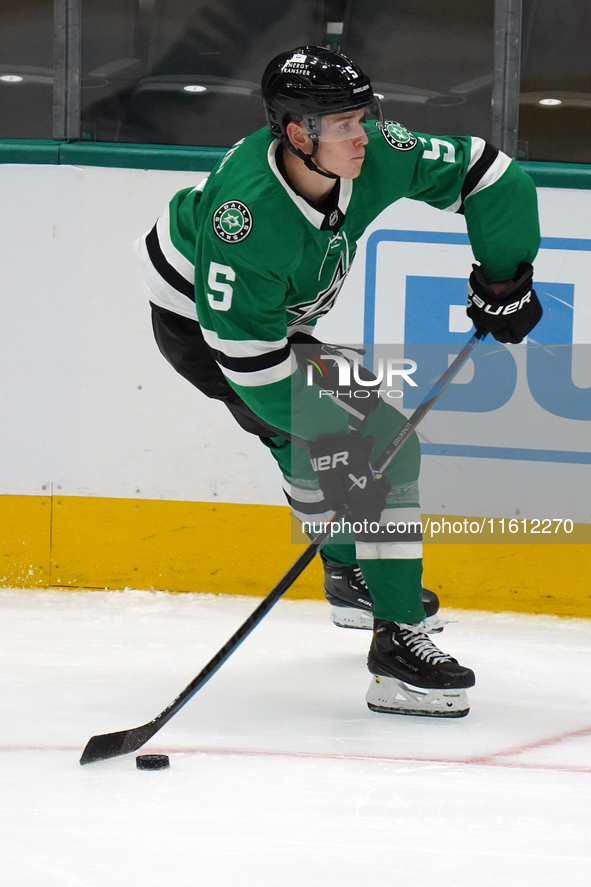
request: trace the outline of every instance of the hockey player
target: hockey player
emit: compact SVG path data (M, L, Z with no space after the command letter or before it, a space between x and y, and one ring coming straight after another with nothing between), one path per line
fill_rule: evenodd
M153 311L154 332L160 350L177 371L208 396L223 401L244 430L259 436L279 465L292 509L301 520L327 520L344 504L355 521L379 523L379 532L342 536L323 547L327 596L341 611L340 625L361 625L373 609L373 636L367 664L373 677L366 701L372 710L456 718L468 713L466 689L474 685L474 673L433 645L423 601L418 492L419 448L416 436L410 439L381 479L374 481L370 466L407 420L380 397L356 402L356 409L343 408L344 400L324 399L318 410L318 390L305 384L305 373L292 354L297 343L322 348L313 334L315 322L333 306L364 230L384 208L404 196L465 215L471 245L477 262L470 276L469 314L478 328L489 331L501 342L520 342L539 320L542 311L532 286L532 262L540 245L535 189L530 178L505 155L479 138L455 137L435 138L410 132L398 123L385 121L368 77L346 56L318 47L302 46L273 58L263 75L262 92L268 125L232 147L204 183L177 193L155 227L137 244ZM409 527L404 533L387 531L392 519ZM426 607L433 614L438 602L427 594Z

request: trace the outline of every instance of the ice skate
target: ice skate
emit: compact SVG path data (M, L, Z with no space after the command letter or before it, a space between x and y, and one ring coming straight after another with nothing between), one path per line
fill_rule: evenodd
M402 624L376 619L374 626L374 634L368 657L368 667L373 676L366 698L368 706L372 711L431 717L459 718L468 715L469 707L466 689L475 685L474 673L437 648L426 634L422 623Z
M322 555L325 574L325 596L331 607L331 615L334 624L339 627L372 630L374 625L373 614L373 600L358 565L343 567L332 563ZM439 602L437 595L428 589L422 588L422 602L427 618L422 629L428 633L434 633L442 631L445 624L438 616Z

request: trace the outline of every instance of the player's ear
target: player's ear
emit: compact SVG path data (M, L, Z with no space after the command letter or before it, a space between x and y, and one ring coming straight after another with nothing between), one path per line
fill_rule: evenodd
M291 143L297 149L305 151L305 153L309 153L310 140L303 124L298 122L291 121L287 124L286 131Z

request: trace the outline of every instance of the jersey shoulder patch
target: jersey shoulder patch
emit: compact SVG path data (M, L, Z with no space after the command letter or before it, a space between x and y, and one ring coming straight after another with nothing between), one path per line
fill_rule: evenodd
M416 137L403 126L399 123L394 121L385 121L384 124L378 123L378 127L389 146L398 150L405 151L411 150L417 145L418 141Z
M212 218L213 229L218 238L227 243L237 243L243 241L251 232L253 225L252 213L244 203L238 200L228 200L221 204L215 211Z

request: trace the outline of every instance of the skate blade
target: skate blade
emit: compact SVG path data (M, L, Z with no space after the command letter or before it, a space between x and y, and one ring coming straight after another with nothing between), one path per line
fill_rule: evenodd
M440 718L459 718L467 716L470 709L466 691L462 689L433 689L419 688L390 677L374 676L366 695L366 701L370 710L377 712Z
M333 605L331 608L331 615L333 623L337 626L342 628L363 629L373 630L373 616L371 612L361 610L356 608L338 607Z

